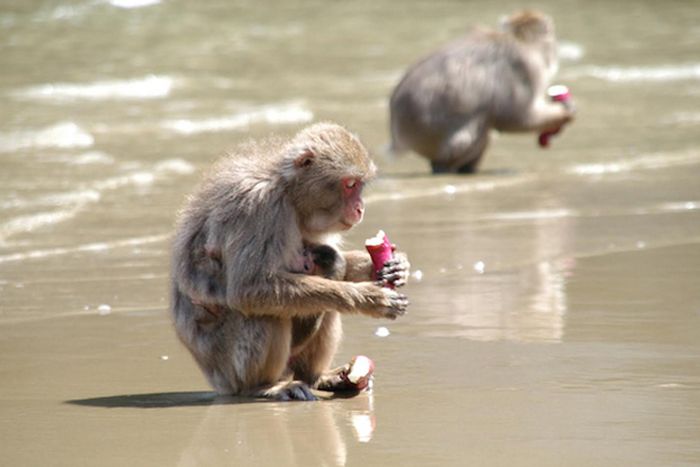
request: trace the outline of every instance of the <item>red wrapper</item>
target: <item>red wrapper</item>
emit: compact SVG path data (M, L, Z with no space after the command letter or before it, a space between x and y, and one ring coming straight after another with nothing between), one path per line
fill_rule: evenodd
M554 85L549 88L547 92L551 100L555 102L560 102L568 106L571 99L571 94L569 88L563 85ZM554 130L541 133L538 138L538 142L541 147L548 147L550 138L561 130L561 127Z
M375 279L380 270L383 269L385 263L389 260L393 258L393 252L394 248L384 231L380 230L375 237L365 240L365 246L372 260ZM392 283L385 285L390 288L394 288Z

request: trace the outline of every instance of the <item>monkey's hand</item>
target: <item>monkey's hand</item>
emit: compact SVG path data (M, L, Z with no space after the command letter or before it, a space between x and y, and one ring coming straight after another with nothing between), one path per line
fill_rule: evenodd
M392 259L384 263L384 267L377 274L377 279L380 285L386 286L387 284L391 284L395 287L401 287L405 285L410 274L410 264L405 253L401 252L395 251Z
M364 298L364 302L359 306L359 310L364 314L377 318L387 318L393 320L405 314L409 303L408 299L405 294L401 294L392 289L382 287L381 283L378 281L374 283L361 283L357 284Z

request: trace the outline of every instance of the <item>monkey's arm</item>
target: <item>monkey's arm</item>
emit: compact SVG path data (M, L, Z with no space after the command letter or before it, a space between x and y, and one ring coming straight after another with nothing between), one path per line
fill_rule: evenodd
M346 281L355 282L368 281L373 280L372 262L368 252L357 250L343 252L342 254L346 262L346 272L344 280Z
M548 102L543 98L536 98L529 110L524 123L524 130L545 131L551 131L556 130L573 120L575 113L573 109L566 106L559 102Z
M373 282L347 282L330 280L322 277L291 273L283 271L273 276L268 276L253 283L241 284L229 298L228 305L249 316L262 315L284 318L311 316L334 310L343 313L362 313L373 317L394 319L405 313L408 302L405 296L390 289L381 287Z
M369 253L357 250L342 253L346 261L346 272L345 281L357 282L375 280L388 283L392 283L396 288L405 285L410 272L410 265L406 253L399 251L394 251L394 258L386 263L384 268L374 278L372 262Z

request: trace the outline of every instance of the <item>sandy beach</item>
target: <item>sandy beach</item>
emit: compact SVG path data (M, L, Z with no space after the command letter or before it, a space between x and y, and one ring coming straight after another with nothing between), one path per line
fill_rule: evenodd
M0 14L3 76L0 80L0 320L0 459L7 466L432 465L545 466L691 466L700 464L700 186L698 11L692 4L592 4L573 16L570 3L542 3L557 23L563 54L559 80L570 86L580 110L576 122L541 151L534 135L497 135L477 176L430 176L427 163L414 154L392 159L382 151L388 141L386 97L406 65L474 22L491 23L518 5L407 2L399 9L364 1L357 4L277 4L273 11L251 2L241 9L222 1L182 7L165 1L126 9L117 2L75 2L49 7L34 1ZM176 213L204 170L220 155L245 139L275 133L288 136L309 121L338 120L357 132L373 151L381 174L368 191L366 220L346 236L346 248L358 248L381 227L410 257L413 275L405 289L411 301L408 314L393 323L354 315L344 320L345 336L336 363L364 353L377 363L373 391L351 398L309 403L271 403L216 397L173 332L168 313L169 247Z

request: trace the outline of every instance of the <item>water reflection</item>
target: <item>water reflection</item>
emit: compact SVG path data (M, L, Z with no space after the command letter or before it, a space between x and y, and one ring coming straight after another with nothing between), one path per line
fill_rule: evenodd
M417 304L425 322L421 334L438 337L459 337L480 341L560 342L564 337L567 306L566 286L568 277L575 266L575 259L569 255L574 245L573 223L577 220L575 213L557 206L555 200L548 199L532 210L483 215L476 222L489 224L483 229L466 228L456 234L456 247L448 246L447 251L466 251L455 265L455 258L437 260L446 265L427 273L416 288L427 289L413 295L420 297L429 297L429 301ZM518 249L514 250L509 239L514 235L518 236ZM468 252L463 245L469 245Z
M205 411L201 422L193 434L189 443L181 453L177 465L181 467L208 465L230 465L343 466L348 463L348 443L359 442L366 443L372 439L376 424L372 393L365 393L355 398L314 403L273 403L222 405L212 405Z

